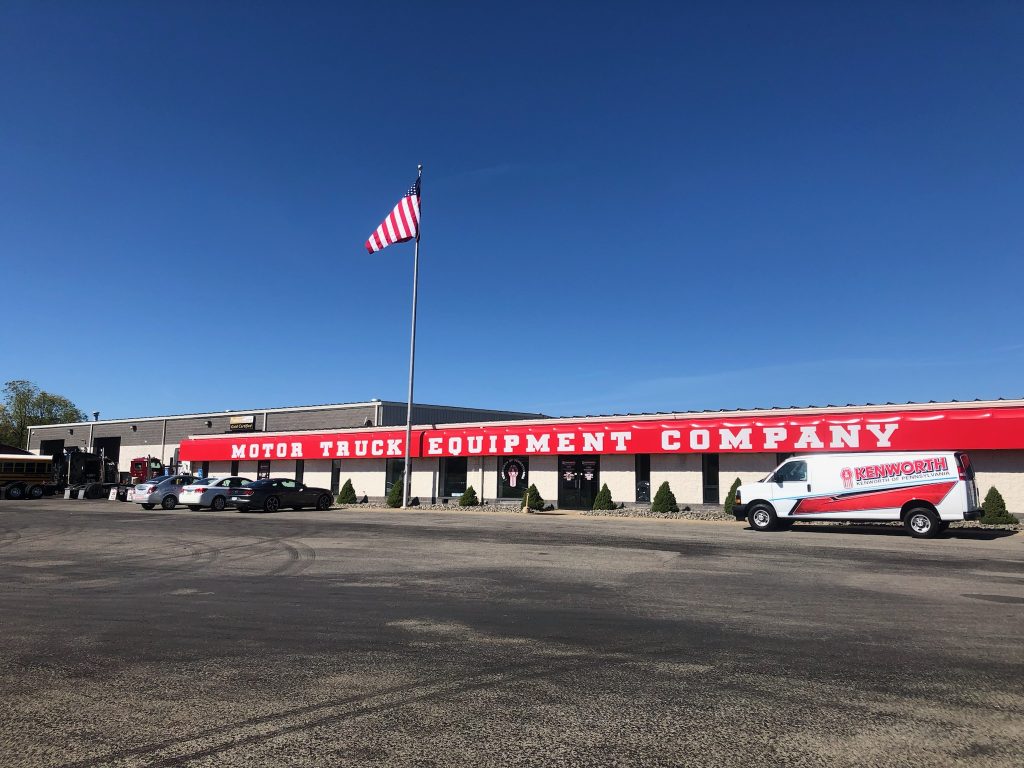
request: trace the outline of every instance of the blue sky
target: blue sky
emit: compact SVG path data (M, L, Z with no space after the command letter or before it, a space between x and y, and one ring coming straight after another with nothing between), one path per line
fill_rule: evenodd
M424 164L417 400L563 414L1024 396L1020 303L1024 182L1024 9L1017 3L467 3L7 2L0 7L0 257L6 284L0 379L27 378L108 417L406 397L412 244L368 256L361 245L414 178L417 161Z

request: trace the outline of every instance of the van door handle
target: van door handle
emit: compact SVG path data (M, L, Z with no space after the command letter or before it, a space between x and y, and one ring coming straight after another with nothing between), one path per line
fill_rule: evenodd
M809 482L807 485L807 491L810 492L811 492L811 485Z

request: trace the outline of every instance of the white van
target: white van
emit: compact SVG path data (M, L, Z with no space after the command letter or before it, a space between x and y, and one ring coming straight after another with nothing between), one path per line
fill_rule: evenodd
M787 527L799 520L876 521L902 521L911 536L930 539L945 530L951 521L978 519L982 514L972 466L966 452L935 452L823 454L791 457L760 482L739 486L734 511L737 520L747 520L754 530L769 531Z

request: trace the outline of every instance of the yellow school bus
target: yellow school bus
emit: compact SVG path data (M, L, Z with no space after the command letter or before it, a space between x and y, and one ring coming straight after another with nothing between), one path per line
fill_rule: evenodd
M21 499L26 497L36 499L42 497L45 490L52 487L54 482L52 457L16 454L0 454L0 492L6 499Z

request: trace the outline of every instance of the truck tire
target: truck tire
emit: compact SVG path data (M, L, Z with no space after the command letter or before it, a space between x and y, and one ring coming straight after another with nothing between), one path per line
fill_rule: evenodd
M177 504L178 500L174 494L168 494L162 499L161 503L161 507L166 510L173 510Z
M933 510L923 507L909 509L905 516L904 524L909 534L915 538L934 538L942 531L941 521Z
M15 484L7 486L5 494L6 498L12 500L18 500L23 498L24 494L24 487L18 484Z
M42 486L36 485L32 485L28 490L27 494L28 498L33 499L37 499L41 498L44 494L44 490Z
M748 512L747 519L751 528L758 531L774 531L778 529L778 519L774 509L769 504L755 504Z

